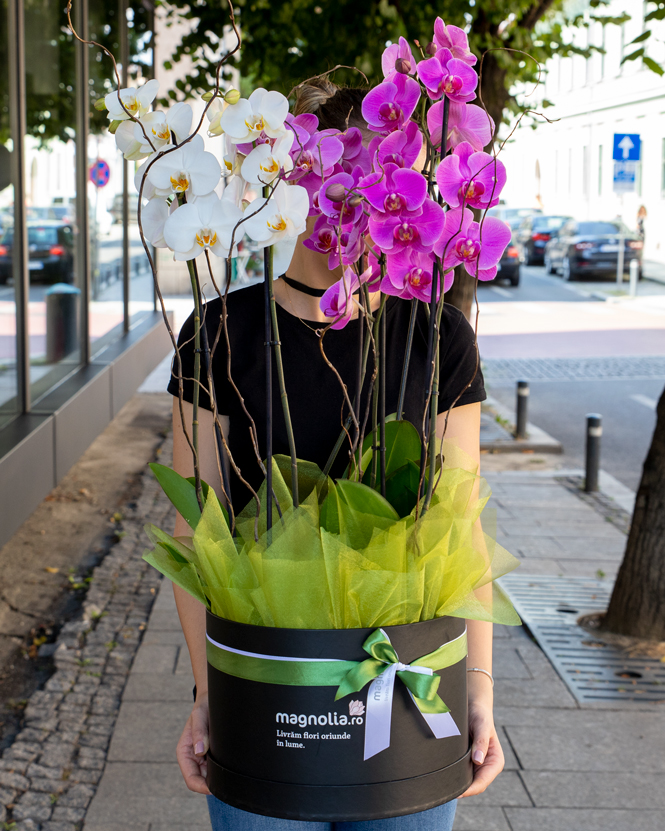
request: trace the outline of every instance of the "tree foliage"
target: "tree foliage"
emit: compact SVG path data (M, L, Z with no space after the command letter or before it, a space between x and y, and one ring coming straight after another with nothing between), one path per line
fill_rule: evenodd
M611 24L626 22L627 16L614 17L602 13L607 0L593 0L584 14L566 12L570 4L560 0L441 0L434 2L424 0L293 0L237 0L234 4L244 41L237 66L245 80L287 93L298 82L341 64L358 67L373 85L381 79L380 58L387 41L394 41L401 35L424 46L432 39L432 23L437 16L468 31L471 49L476 55L487 53L483 62L483 100L497 123L505 112L518 109L510 91L516 83L533 84L539 80L539 67L555 54L588 56L594 49L573 44L568 27L582 27L596 21ZM219 56L221 22L228 19L227 0L191 3L187 0L169 0L170 17L188 20L192 27L169 61L169 67L188 56L194 64L171 93L172 98L202 93L213 85L215 63ZM354 70L338 70L335 81L357 85L364 81Z

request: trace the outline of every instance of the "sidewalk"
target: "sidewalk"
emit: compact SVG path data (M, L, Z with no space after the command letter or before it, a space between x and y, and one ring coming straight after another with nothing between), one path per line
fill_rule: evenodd
M58 673L29 702L24 730L0 761L0 822L17 822L10 831L77 831L83 822L84 831L210 831L205 799L186 790L175 761L175 745L190 710L193 678L169 583L161 580L139 646L138 639L157 578L150 569L145 573L139 556L145 544L140 528L148 516L168 523L168 505L150 477L145 478L145 492L126 526L127 534L95 575L88 603L106 609L108 616L80 625L80 636L59 647ZM662 828L665 805L665 711L657 705L618 703L615 709L580 706L526 630L497 626L495 634L496 722L506 757L506 769L484 795L460 803L455 829L461 831L653 831ZM622 558L625 534L561 481L575 471L489 472L500 542L522 560L523 573L595 576L599 568L611 578ZM116 573L126 557L132 580ZM66 669L70 694L58 692ZM131 590L127 600L116 588L126 585ZM625 489L614 492L627 508ZM161 459L168 464L167 445Z

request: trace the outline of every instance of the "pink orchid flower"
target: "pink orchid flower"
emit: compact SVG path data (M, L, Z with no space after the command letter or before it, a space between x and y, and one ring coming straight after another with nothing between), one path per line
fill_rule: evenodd
M387 164L383 171L379 170L364 178L360 184L361 191L374 210L380 213L400 214L404 211L417 211L422 205L427 195L427 183L424 177L416 171L406 168L401 168L394 164Z
M397 73L392 81L385 81L372 89L365 97L362 104L362 114L368 124L370 130L386 135L391 132L402 129L413 113L420 97L420 87L417 81L405 75Z
M368 224L368 218L364 214L361 221L351 228L343 228L338 240L337 246L330 252L328 262L328 267L331 271L341 265L351 265L357 261L365 251L366 244L364 235Z
M476 97L475 91L478 83L478 74L464 62L453 58L449 49L439 49L434 57L420 62L417 67L418 76L425 86L431 99L436 100L445 95L452 101L459 103L465 103L472 100Z
M331 225L327 216L323 215L317 219L312 233L308 239L303 242L306 247L313 251L324 254L329 254L333 253L337 250L338 240L335 228Z
M325 180L318 193L318 206L323 214L330 218L331 222L335 225L352 226L359 222L363 214L363 202L357 198L363 194L358 186L364 175L360 166L354 168L352 173L340 172Z
M395 164L399 167L411 168L420 154L423 141L423 136L417 124L410 120L403 129L394 132L385 137L377 136L372 139L368 147L371 158L376 158L379 168L389 163Z
M445 214L445 222L442 234L434 247L435 253L442 258L444 268L450 268L463 263L467 272L480 280L491 280L496 276L498 263L511 238L510 228L498 218L486 216L482 223L475 222L472 211L468 209L454 209Z
M466 33L458 27L451 25L446 26L441 18L437 17L434 27L434 41L438 47L447 49L451 52L453 57L466 63L472 67L478 59L470 52Z
M482 152L474 152L474 148L467 142L461 142L452 153L443 159L436 172L436 180L442 197L451 208L467 206L483 210L498 204L500 194L506 182L506 172L504 164L492 155Z
M362 141L362 132L356 127L351 127L337 136L341 141L344 147L343 153L340 163L345 172L351 173L356 166L361 167L364 174L368 174L371 170L371 158L368 149L363 146Z
M434 259L431 254L413 251L407 251L394 255L388 255L387 260L387 273L381 284L381 290L386 294L394 295L407 299L418 299L429 303L431 299L433 269ZM452 286L454 274L451 270L444 277L444 292ZM437 301L440 296L440 288L437 288Z
M441 207L428 196L417 211L403 211L399 213L374 213L369 219L369 229L371 238L384 253L395 253L407 249L411 249L427 253L431 251L444 226L444 213Z
M488 113L479 106L471 104L462 104L451 101L449 107L447 151L466 141L477 151L481 151L490 142L494 132L494 123ZM428 112L427 119L428 130L433 144L439 149L441 142L443 107L443 102L441 101L432 106Z
M351 318L354 306L353 294L357 291L359 287L369 279L371 272L369 268L359 278L351 267L346 267L341 279L327 290L320 301L320 309L326 317L335 319L330 328L341 329L345 327Z
M382 56L381 64L384 77L391 82L397 73L414 75L416 67L416 63L408 43L402 36L397 44L392 44L386 48ZM399 60L399 70L396 65Z

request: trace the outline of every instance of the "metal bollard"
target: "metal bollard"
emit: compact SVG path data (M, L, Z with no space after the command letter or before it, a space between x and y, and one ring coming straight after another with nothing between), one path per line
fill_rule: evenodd
M515 439L527 439L528 406L529 394L529 382L522 380L517 382L516 415L516 420Z
M597 491L598 489L602 428L602 416L599 414L588 414L586 417L587 426L586 433L586 473L584 490L588 493Z
M64 283L56 283L45 292L46 302L46 363L56 363L77 349L79 345L79 304L80 288Z
M630 261L629 267L630 281L629 286L629 290L630 296L636 296L637 292L637 288L639 272L639 261L636 257Z

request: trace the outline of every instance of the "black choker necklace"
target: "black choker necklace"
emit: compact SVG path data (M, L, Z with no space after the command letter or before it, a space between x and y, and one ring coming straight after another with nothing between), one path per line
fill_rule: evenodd
M285 274L280 277L286 284L295 290L313 297L323 297L326 290L313 288L299 281L292 279Z

